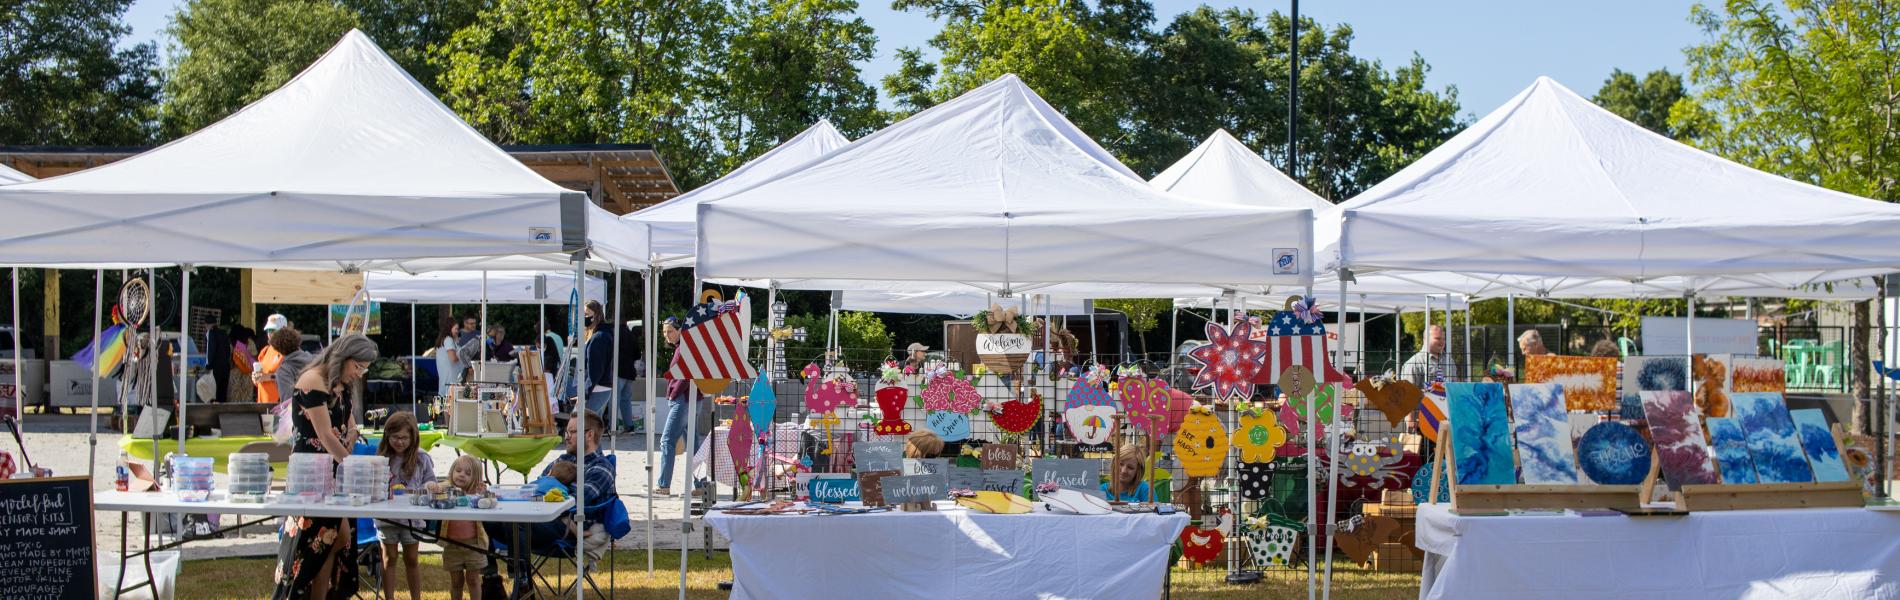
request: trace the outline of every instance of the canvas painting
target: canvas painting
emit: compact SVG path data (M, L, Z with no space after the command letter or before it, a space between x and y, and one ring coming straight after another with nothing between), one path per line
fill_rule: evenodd
M1614 410L1618 409L1617 388L1617 371L1619 362L1617 358L1541 355L1526 357L1524 381L1528 383L1552 383L1561 385L1564 390L1568 410Z
M1589 428L1579 441L1578 456L1580 468L1594 483L1608 485L1633 485L1641 483L1651 468L1651 447L1636 429L1618 421L1603 421Z
M1671 490L1680 491L1683 485L1715 484L1719 481L1706 440L1703 435L1699 414L1688 392L1684 391L1645 391L1640 394L1650 433L1662 474Z
M1514 384L1509 387L1512 412L1512 422L1520 464L1521 479L1527 484L1578 484L1577 469L1562 386L1553 384Z
M1688 389L1688 361L1686 357L1676 356L1632 356L1625 359L1619 406L1620 417L1627 419L1643 419L1640 391L1683 391Z
M1725 484L1752 484L1760 482L1758 478L1748 449L1746 436L1739 423L1732 418L1720 417L1712 417L1705 420L1711 447L1715 460L1720 470L1721 482Z
M1589 413L1567 413L1567 420L1571 437L1571 445L1573 449L1579 448L1584 434L1597 424L1606 420L1603 415ZM1579 484L1594 484L1587 471L1582 469L1579 461Z
M1698 355L1694 356L1693 377L1695 381L1695 403L1705 417L1730 417L1731 405L1729 382L1729 371L1730 355L1718 354L1716 355Z
M1871 436L1855 434L1847 434L1841 438L1841 452L1843 460L1851 478L1862 483L1864 496L1873 497L1878 489L1878 474L1875 469L1876 440Z
M1461 485L1507 485L1516 483L1509 429L1509 416L1502 385L1495 383L1447 383L1448 399L1450 406L1456 482Z
M1799 436L1781 394L1769 392L1734 393L1727 398L1732 404L1734 415L1744 431L1757 476L1761 483L1807 483L1815 481L1813 470L1800 444Z
M1734 357L1729 360L1729 390L1733 392L1784 392L1786 385L1786 374L1784 361L1772 358L1750 357Z
M1788 411L1797 430L1802 447L1807 456L1817 482L1831 482L1848 481L1850 477L1838 445L1827 423L1825 415L1820 409L1802 409Z

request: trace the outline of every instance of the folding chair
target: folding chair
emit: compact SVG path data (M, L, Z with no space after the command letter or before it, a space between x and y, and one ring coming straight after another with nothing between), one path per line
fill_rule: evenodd
M368 598L381 599L383 578L388 575L384 570L384 560L380 533L375 528L373 519L359 518L354 520L355 534L355 546L352 558L359 567L359 583L356 597L364 597L367 588Z

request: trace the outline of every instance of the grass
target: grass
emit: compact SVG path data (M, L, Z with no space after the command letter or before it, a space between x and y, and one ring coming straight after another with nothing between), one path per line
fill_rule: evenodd
M211 600L259 598L269 596L274 559L259 558L196 560L185 563L178 581L179 596ZM1306 599L1304 571L1278 571L1269 573L1261 583L1241 586L1225 584L1222 571L1176 569L1173 574L1173 598L1189 600ZM654 600L678 598L679 554L677 550L654 553L654 573L647 574L645 550L615 552L611 571L616 599ZM1334 597L1344 600L1407 600L1418 597L1418 574L1376 572L1347 564L1335 563ZM732 579L729 554L715 551L709 559L702 551L691 552L688 563L687 598L724 599L728 594L717 589L718 582ZM440 567L439 553L422 555L422 599L447 600L447 575ZM605 589L610 575L596 572L595 580ZM569 567L555 585L565 586L573 573ZM399 586L396 599L407 600L407 592ZM367 588L359 597L369 597Z

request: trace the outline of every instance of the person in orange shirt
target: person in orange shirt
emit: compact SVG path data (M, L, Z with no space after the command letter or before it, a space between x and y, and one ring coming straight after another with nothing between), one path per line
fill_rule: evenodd
M288 327L288 320L282 314L273 314L268 317L263 330L266 343L254 364L252 378L256 388L256 401L262 403L277 403L280 398L280 393L274 376L286 355L268 341L277 330Z

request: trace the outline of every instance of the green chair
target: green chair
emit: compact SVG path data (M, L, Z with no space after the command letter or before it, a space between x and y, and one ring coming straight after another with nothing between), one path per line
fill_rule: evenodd
M1810 352L1817 359L1812 362L1811 371L1813 375L1812 382L1828 388L1838 387L1841 377L1843 342L1837 341L1824 344Z
M1636 354L1635 342L1627 337L1618 337L1618 344L1621 357L1626 359L1633 354Z

